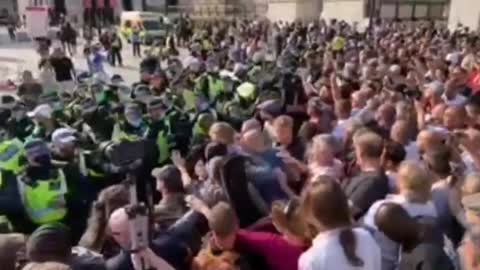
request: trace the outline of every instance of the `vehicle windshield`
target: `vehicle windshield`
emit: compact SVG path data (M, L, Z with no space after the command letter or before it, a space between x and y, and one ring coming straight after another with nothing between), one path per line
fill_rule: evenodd
M151 20L147 20L143 22L143 26L145 30L161 30L163 28L159 21Z

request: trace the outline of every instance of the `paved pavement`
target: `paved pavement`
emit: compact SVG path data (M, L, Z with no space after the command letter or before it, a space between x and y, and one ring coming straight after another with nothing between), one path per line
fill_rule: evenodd
M9 40L6 29L0 28L0 82L3 79L16 79L20 75L22 71L28 69L36 74L38 71L38 65L39 59L34 42L13 42ZM125 42L122 53L124 65L123 67L111 67L107 64L106 70L108 74L121 74L128 83L132 83L139 78L139 64L141 59L137 57L133 57L133 51L131 45ZM72 59L77 70L87 70L86 61L82 53L83 45L79 44L77 53ZM56 42L54 42L54 46L57 46Z

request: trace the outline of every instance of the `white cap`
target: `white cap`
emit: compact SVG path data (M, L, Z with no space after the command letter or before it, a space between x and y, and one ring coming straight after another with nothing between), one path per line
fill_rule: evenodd
M31 118L37 117L50 118L51 118L53 111L53 110L50 105L46 104L40 104L42 105L38 105L34 110L27 113L27 116Z
M450 53L446 55L445 60L449 62L454 65L459 64L460 60L460 54L456 52L452 53Z
M69 128L59 128L54 131L52 135L52 143L56 146L62 146L66 144L70 144L76 140L75 133L77 132L73 129Z

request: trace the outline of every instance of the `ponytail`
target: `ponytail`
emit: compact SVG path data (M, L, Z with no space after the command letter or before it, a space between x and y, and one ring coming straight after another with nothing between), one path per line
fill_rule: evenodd
M356 238L351 228L350 227L343 229L340 233L339 238L340 244L348 261L352 266L356 267L360 267L364 265L364 261L360 258L357 255L355 251L356 249Z

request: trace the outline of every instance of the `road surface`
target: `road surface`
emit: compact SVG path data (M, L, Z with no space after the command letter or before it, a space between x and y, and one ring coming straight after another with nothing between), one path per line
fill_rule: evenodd
M32 42L10 42L6 29L0 27L0 80L5 78L14 79L18 78L22 71L27 69L32 71L36 75L38 72L39 55L37 54L35 44ZM106 64L106 69L108 74L118 74L122 76L127 83L132 83L139 79L139 64L141 59L137 57L133 57L133 52L131 44L125 43L122 53L124 65L123 67L112 67ZM83 47L81 42L78 47L78 52L72 59L74 63L76 70L87 70L86 60L84 58L82 53ZM181 50L181 54L185 60L186 52L187 51ZM52 46L60 46L60 43L54 41ZM144 49L142 48L142 54Z

